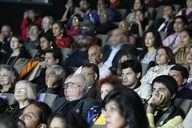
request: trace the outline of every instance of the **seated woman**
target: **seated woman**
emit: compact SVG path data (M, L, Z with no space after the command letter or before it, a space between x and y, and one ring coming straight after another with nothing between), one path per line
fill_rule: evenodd
M58 48L69 48L71 44L71 40L70 38L66 33L66 29L64 25L63 25L61 21L57 21L53 23L53 25L52 29L55 40L56 43Z
M68 31L67 29L67 34L72 36L76 36L76 35L80 34L80 25L83 20L81 16L77 14L75 14L72 19L72 24L70 29Z
M53 39L49 36L45 34L43 35L41 35L40 38L40 48L35 56L35 58L39 59L43 61L45 60L45 51L52 49L56 49L57 48L56 44Z
M30 54L24 49L24 47L23 42L19 36L17 36L13 35L10 42L10 47L12 51L11 53L8 53L4 56L3 61L2 63L5 64L13 66L19 58L31 58Z
M156 51L157 53L157 47L158 49L161 45L162 46L161 38L158 32L149 31L145 33L144 37L143 50L142 49L140 56L139 54L139 58L142 64L143 63L148 64L152 61L155 61Z
M42 34L45 34L50 36L50 38L53 38L52 25L54 21L54 20L52 16L44 16L42 19L41 26L42 30Z
M5 94L6 93L14 93L14 88L15 84L17 81L19 76L17 71L14 67L7 65L2 65L4 64L0 65L0 86L1 84L0 91L0 96Z
M15 91L14 93L16 101L17 101L16 104L14 104L10 106L9 106L7 111L11 118L15 120L19 120L18 119L20 115L24 109L24 108L30 104L30 100L35 100L36 98L36 85L35 85L32 83L25 80L24 80L17 82L17 84L15 86Z
M186 29L182 31L181 34L181 43L180 47L175 48L173 51L174 55L175 55L175 59L177 64L184 64L186 63L186 59L187 53L189 50L189 49L192 45L192 30L190 29Z
M192 0L186 0L186 2L187 8L182 8L177 15L177 16L180 15L184 16L189 20L187 21L191 21L192 19Z
M105 111L104 113L106 122L106 127L109 128L147 128L149 127L148 122L145 111L144 106L140 98L137 94L137 93L130 89L126 88L123 89L115 90L109 93L105 98L103 102L103 104Z
M72 112L62 113L60 112L52 114L48 120L48 127L51 128L89 128L89 126L82 116L79 114L75 112L71 111Z
M156 54L155 58L155 62L157 66L152 67L147 71L146 76L145 74L141 80L141 83L144 84L149 84L151 85L153 80L158 76L163 75L168 75L169 72L171 67L175 64L175 61L174 56L172 50L168 47L162 46L158 48Z
M111 77L107 77L99 81L99 84L98 82L97 87L100 92L100 96L101 100L104 100L105 96L110 92L115 89L123 88L124 86L122 84L122 80L115 76L109 76ZM104 125L106 123L104 119L103 111L101 106L94 106L93 109L92 107L88 113L87 117L87 121L90 125L93 124L94 126L97 125Z
M192 83L192 46L191 46L188 51L186 56L186 60L187 64L189 66L189 70L188 68L189 71L189 74L188 83Z

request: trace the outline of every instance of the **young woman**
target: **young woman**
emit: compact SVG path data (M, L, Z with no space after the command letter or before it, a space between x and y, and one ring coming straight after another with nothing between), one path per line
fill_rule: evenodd
M191 83L192 83L192 46L191 46L188 51L186 57L186 61L189 66L189 75L188 82Z
M42 33L42 34L46 34L50 36L50 38L53 38L52 25L54 21L54 20L52 16L44 16L42 19L41 25Z
M186 59L187 53L189 50L189 49L192 45L192 30L190 29L184 29L181 33L181 43L180 47L175 48L173 51L174 55L175 55L175 59L177 64L184 64L186 63Z
M174 56L172 51L169 47L163 46L162 46L158 48L156 53L155 60L156 66L150 68L147 72L145 76L143 76L142 80L141 78L141 83L144 84L152 84L152 82L157 76L164 75L168 75L169 72L171 67L174 66L175 62Z
M69 36L67 35L65 27L62 23L61 21L57 21L53 23L53 25L52 29L55 40L56 43L58 48L69 48L71 44L71 40Z
M149 31L145 33L144 37L143 50L142 50L140 55L139 58L141 62L142 63L149 64L150 62L155 60L155 59L157 48L160 48L158 47L162 46L161 38L158 32Z
M104 116L105 114L106 126L108 128L145 128L149 127L148 125L148 121L146 115L145 110L140 97L132 90L127 88L122 88L124 89L115 90L109 93L105 98L103 102L104 107L105 111Z

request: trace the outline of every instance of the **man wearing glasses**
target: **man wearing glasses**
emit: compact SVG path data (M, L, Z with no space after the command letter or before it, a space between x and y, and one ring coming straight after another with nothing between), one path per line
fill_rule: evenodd
M87 80L85 76L81 74L77 74L79 75L70 76L67 78L64 84L64 93L65 97L62 97L55 101L52 108L53 112L53 113L60 112L58 111L65 113L69 111L74 111L80 114L85 118L86 118L87 113L90 108L96 105L97 105L97 101L89 97L85 97L86 94L88 90L88 84Z

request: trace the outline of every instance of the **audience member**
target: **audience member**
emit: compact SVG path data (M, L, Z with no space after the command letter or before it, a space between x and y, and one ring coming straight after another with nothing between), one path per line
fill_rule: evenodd
M189 70L189 74L188 83L192 83L192 46L191 46L188 51L187 53L186 60L187 63L189 67L188 72Z
M126 61L121 64L122 71L121 75L122 79L122 84L128 88L129 88L135 91L140 97L143 101L144 101L148 100L151 96L151 86L150 86L147 84L142 84L141 86L140 78L141 80L142 70L141 63L137 60L131 59Z
M187 21L191 21L192 19L192 0L186 0L186 2L187 8L182 8L177 15L178 16L179 15L184 16L189 20Z
M141 83L144 84L150 84L149 86L151 85L153 80L158 76L163 75L168 75L169 72L171 67L174 66L175 62L174 56L172 50L168 47L162 46L158 48L157 51L155 58L155 62L157 66L151 67L143 77L142 76Z
M53 107L52 106L53 113L60 111L64 113L71 111L77 112L85 118L86 118L88 111L92 107L98 104L97 103L94 99L93 99L89 97L85 97L86 94L88 90L88 82L84 76L81 74L77 74L79 75L70 76L65 80L64 87L64 93L65 97L62 97L58 99L54 102Z
M105 98L103 102L103 104L105 111L104 115L106 122L106 127L109 128L113 128L111 127L118 128L125 128L129 127L136 128L145 128L149 127L144 107L140 98L135 92L127 88L125 89L115 90L109 93Z
M20 117L19 118L18 124L18 128L45 128L47 127L46 123L48 119L52 112L49 106L46 104L42 102L33 102L27 106L24 110Z
M53 38L52 26L54 21L53 17L48 15L49 16L44 16L42 19L41 25L42 33L43 34L44 34L50 37L51 38Z
M111 75L111 71L103 64L102 59L103 54L102 53L101 47L96 45L92 45L94 46L89 47L88 52L88 57L89 63L92 63L97 65L99 69L99 80L100 80L106 77ZM82 66L80 67L76 70L74 74L78 74L81 73L82 67Z
M153 80L152 87L153 88L152 97L149 99L147 107L147 115L150 127L154 128L155 127L165 127L174 128L174 127L182 122L184 118L184 114L182 110L174 106L174 102L178 87L177 82L171 77L166 75L162 75L157 77Z

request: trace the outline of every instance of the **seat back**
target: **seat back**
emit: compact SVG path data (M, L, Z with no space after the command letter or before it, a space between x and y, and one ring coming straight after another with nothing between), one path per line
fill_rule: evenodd
M47 104L51 109L52 107L52 106L55 101L58 97L58 95L49 93L40 93L38 97L37 96L37 101L43 102Z
M115 9L116 16L116 20L114 21L120 22L118 21L124 20L127 14L127 10L125 9Z
M107 34L97 34L96 37L100 39L101 39L102 46L101 44L102 48L105 44L107 40L108 36Z

